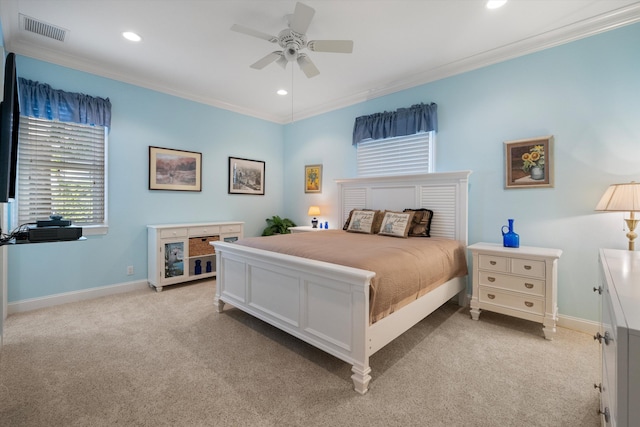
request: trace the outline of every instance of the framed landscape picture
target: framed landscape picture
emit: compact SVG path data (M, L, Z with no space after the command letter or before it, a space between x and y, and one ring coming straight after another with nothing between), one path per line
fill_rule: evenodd
M228 191L229 194L240 194L261 195L265 194L265 161L253 160L233 157L229 157L229 176L228 180L229 184Z
M546 136L542 137L504 142L505 152L505 189L518 188L553 187L553 154L552 152L553 136Z
M305 168L305 193L322 193L322 165L306 165Z
M149 190L155 190L201 191L202 159L202 153L149 146Z

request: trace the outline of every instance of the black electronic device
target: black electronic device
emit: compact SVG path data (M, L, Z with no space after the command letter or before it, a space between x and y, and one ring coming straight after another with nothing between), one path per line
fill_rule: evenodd
M27 240L31 242L39 242L62 241L77 240L82 237L82 227L70 226L61 227L59 226L43 227L35 226L37 227L29 226L28 229L28 236Z
M3 203L15 197L16 180L17 172L17 159L19 124L20 111L19 109L15 54L10 52L5 59L4 86L4 91L2 103L0 105L0 203Z
M71 220L63 220L61 215L50 215L50 220L37 220L36 224L38 228L39 227L48 227L57 226L64 227L71 226Z

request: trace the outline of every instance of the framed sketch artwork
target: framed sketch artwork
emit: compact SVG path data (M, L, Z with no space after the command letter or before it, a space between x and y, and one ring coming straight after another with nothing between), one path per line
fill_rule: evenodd
M322 193L322 165L306 165L305 168L305 193Z
M505 152L505 188L509 189L514 188L522 188L553 187L553 154L552 152L553 136L546 136L542 137L504 142Z
M201 191L202 159L202 153L149 146L149 190L155 190Z
M228 180L229 184L228 191L229 194L240 194L261 195L265 195L265 162L263 161L245 159L233 157L229 157L229 176Z

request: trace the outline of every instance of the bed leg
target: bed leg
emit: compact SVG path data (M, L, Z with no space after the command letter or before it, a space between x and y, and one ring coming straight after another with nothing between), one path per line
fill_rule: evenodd
M216 312L221 313L223 312L223 310L225 303L216 295L214 298L214 305Z
M354 390L363 396L368 390L368 385L372 377L368 374L371 372L371 368L367 367L363 369L354 365L352 368L353 375L351 377L354 386Z

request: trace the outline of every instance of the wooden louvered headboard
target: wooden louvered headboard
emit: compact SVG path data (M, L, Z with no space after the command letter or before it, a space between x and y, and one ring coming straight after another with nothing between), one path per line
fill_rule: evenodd
M468 181L471 171L461 171L400 176L342 179L336 180L340 190L341 200L340 210L342 215L341 221L343 225L352 209L371 209L401 211L407 208L424 208L433 210L434 214L431 227L431 236L456 239L467 245L468 222Z

